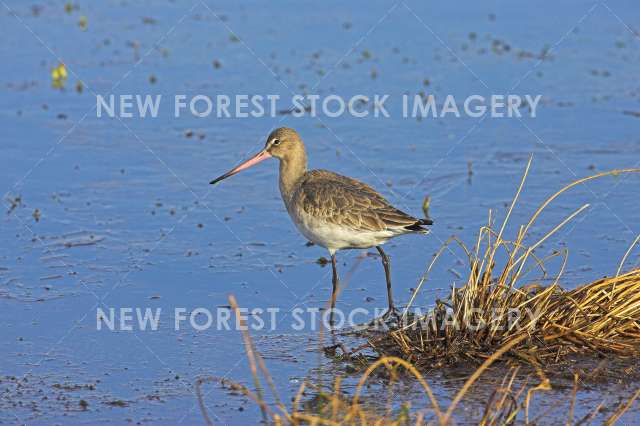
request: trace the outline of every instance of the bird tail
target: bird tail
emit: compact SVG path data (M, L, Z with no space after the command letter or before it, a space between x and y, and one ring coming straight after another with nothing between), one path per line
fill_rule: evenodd
M406 229L410 231L422 233L427 233L430 231L422 226L424 226L433 224L433 220L429 219L419 219L413 224L403 227Z

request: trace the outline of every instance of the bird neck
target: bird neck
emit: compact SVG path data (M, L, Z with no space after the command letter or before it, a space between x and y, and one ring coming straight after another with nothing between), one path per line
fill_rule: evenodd
M286 203L290 198L294 191L298 180L303 177L307 170L307 158L304 150L300 150L293 155L282 158L280 162L279 180L279 184L282 197Z

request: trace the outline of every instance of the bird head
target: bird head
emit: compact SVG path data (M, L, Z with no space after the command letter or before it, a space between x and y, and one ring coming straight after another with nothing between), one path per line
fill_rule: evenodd
M210 184L215 184L221 181L269 158L274 157L282 161L286 161L293 160L297 157L304 157L306 165L306 156L302 141L299 135L294 129L282 127L271 132L267 138L264 148L255 155L221 176L211 181Z

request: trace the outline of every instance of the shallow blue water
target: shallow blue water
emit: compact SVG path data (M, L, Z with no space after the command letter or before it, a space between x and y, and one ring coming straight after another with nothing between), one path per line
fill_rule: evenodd
M5 1L0 18L3 26L0 118L3 150L0 166L6 213L1 222L0 273L1 377L0 421L8 423L93 423L111 420L174 424L202 421L192 386L199 375L225 376L246 384L251 381L238 331L174 329L174 309L227 306L227 294L235 294L242 307L281 309L276 330L255 331L254 338L286 400L315 368L328 376L339 368L316 354L316 333L293 330L290 309L323 307L330 295L330 268L315 263L326 252L307 245L291 224L278 193L276 161L264 163L213 188L207 182L260 148L272 127L295 126L307 144L311 167L328 168L370 183L401 208L420 217L423 198L431 195L432 235L401 238L388 243L396 297L403 304L442 241L454 234L471 246L490 211L501 221L531 153L534 157L531 172L507 231L511 236L545 198L574 179L610 169L638 166L640 120L631 113L640 111L637 72L640 56L636 31L640 10L631 0L598 5L585 1L543 4L402 2L330 3L322 11L313 3L210 2L78 2L79 9L66 13L63 2L32 3ZM530 235L533 242L586 202L592 206L538 249L541 256L566 246L570 252L563 285L568 287L616 272L618 262L640 230L638 226L638 177L620 176L579 186L550 206ZM280 94L284 110L293 93L389 95L390 118L319 117L207 118L173 114L174 94L196 95ZM542 94L537 118L402 118L400 96L422 91L444 100L445 95ZM386 297L380 260L372 255L356 261L359 252L340 253L340 269L344 276L357 264L337 305L343 309L386 307ZM147 94L163 96L158 118L97 118L96 95ZM97 331L96 308L147 307L163 310L158 331ZM418 304L428 306L465 272L462 252L454 251L440 259ZM241 424L258 419L256 407L213 386L207 405L224 423ZM63 91L51 87L50 68L63 60L70 71ZM597 401L625 391L615 388L580 394L581 401ZM434 374L438 396L451 397L445 380ZM637 251L629 257L628 266L638 265ZM86 15L86 32L77 24ZM536 57L551 48L547 60ZM74 90L81 79L84 91Z

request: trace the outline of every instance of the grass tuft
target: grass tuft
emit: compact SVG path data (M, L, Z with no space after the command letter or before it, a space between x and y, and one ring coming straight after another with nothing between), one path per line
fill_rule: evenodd
M615 170L580 179L566 186L547 199L535 212L527 224L519 227L514 240L504 238L504 231L522 190L531 164L530 160L507 214L499 229L493 228L491 216L488 225L481 228L475 245L470 249L455 236L446 241L437 253L416 288L404 313L402 327L370 338L368 347L383 356L398 356L422 368L467 361L478 362L487 358L498 349L517 340L517 344L511 345L508 355L537 368L552 365L566 360L568 355L614 355L618 357L638 357L640 350L640 269L620 273L630 251L640 238L636 239L623 258L616 277L600 279L569 291L562 289L559 284L566 264L568 252L556 252L543 259L537 257L533 251L585 209L588 205L580 207L535 242L527 245L526 238L531 227L550 202L569 189L593 179L640 171L636 169ZM469 261L469 274L463 287L452 288L446 300L438 300L436 306L423 315L410 315L410 308L426 282L429 274L438 258L453 243L462 249ZM555 276L550 277L545 264L550 258L562 256L562 266ZM535 269L541 270L541 279L526 282L528 273ZM550 281L551 285L542 285L543 280Z

